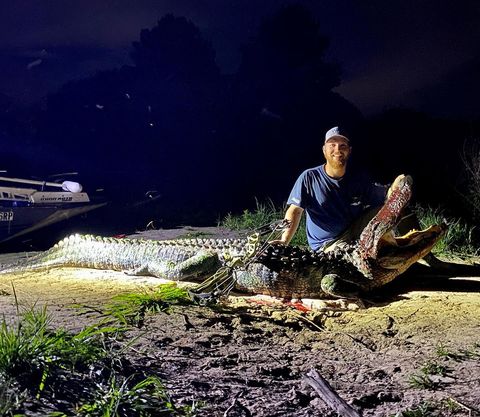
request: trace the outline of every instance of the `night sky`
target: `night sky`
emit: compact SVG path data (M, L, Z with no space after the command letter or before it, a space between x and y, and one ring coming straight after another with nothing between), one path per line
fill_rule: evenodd
M353 0L306 1L299 2L311 10L320 24L321 30L331 41L326 58L342 66L342 84L336 90L368 116L390 107L405 106L446 117L475 117L480 113L475 104L480 82L477 75L480 68L480 3L476 1L402 0L396 1L373 0L368 2ZM30 103L57 89L66 81L94 74L98 70L114 68L130 62L128 54L132 41L138 40L140 29L152 27L166 13L187 17L200 28L204 36L211 41L216 51L218 63L224 73L235 72L239 62L239 49L255 32L263 17L272 14L283 4L292 3L275 0L177 0L173 1L139 0L134 1L62 0L43 1L18 0L0 2L0 92L22 103Z

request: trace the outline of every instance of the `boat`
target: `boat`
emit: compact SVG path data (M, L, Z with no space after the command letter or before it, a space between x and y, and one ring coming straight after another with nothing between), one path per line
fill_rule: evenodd
M13 178L0 176L0 242L4 242L59 222L88 212L106 205L105 201L93 199L86 193L78 182L64 181L62 183L42 181L20 178Z

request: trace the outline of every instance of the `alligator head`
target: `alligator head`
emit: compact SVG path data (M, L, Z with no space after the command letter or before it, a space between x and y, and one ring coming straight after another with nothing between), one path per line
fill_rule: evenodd
M446 224L434 225L422 230L411 230L403 236L396 235L396 227L402 219L402 215L412 195L412 178L408 176L402 176L395 182L392 190L385 203L364 229L350 253L337 254L337 257L342 255L352 263L360 271L360 276L353 280L348 277L337 277L340 279L358 286L361 290L366 291L387 284L404 272L413 264L428 254L436 243L444 234L447 228ZM333 277L322 283L322 288L331 294L335 293L328 283Z

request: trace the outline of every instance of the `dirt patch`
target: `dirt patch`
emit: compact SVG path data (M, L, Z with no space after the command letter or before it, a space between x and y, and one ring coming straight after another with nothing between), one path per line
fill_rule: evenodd
M231 297L228 302L213 309L204 307L177 307L169 314L161 313L147 317L143 328L129 331L128 338L138 338L128 355L133 364L143 369L147 368L162 379L177 404L199 404L199 416L312 416L331 416L335 415L301 377L314 367L342 397L367 416L389 416L431 401L443 402L443 414L469 415L469 410L480 410L480 278L467 278L452 279L415 290L403 291L397 287L365 303L367 307L355 311L335 310L302 312L273 300ZM158 278L132 277L118 272L63 268L44 272L0 276L0 311L7 317L14 317L16 313L14 291L20 303L42 305L46 304L53 317L52 325L77 331L99 319L97 312L117 294L152 290L159 282ZM445 375L428 374L433 385L425 388L421 383L426 374L421 368L430 362L446 368ZM174 232L141 233L135 237L173 238ZM92 307L87 314L81 314L74 304ZM199 236L204 230L192 229L185 231Z

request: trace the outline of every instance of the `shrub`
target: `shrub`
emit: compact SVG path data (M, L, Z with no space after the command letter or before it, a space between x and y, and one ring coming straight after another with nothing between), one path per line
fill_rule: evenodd
M448 225L448 229L445 235L436 245L433 250L434 253L466 255L466 256L477 255L479 251L478 246L474 241L474 234L475 226L470 225L459 218L445 217L442 209L434 209L430 207L423 207L418 205L414 208L422 228L425 228L435 224L439 224L445 221Z
M256 209L252 211L246 209L240 215L236 215L229 213L220 223L221 226L228 228L232 230L251 231L265 225L284 218L284 215L287 208L285 205L282 207L276 207L274 203L270 200L266 203L262 203L257 200L256 203ZM303 246L308 246L306 237L305 216L303 216L297 231L291 242L292 245Z

